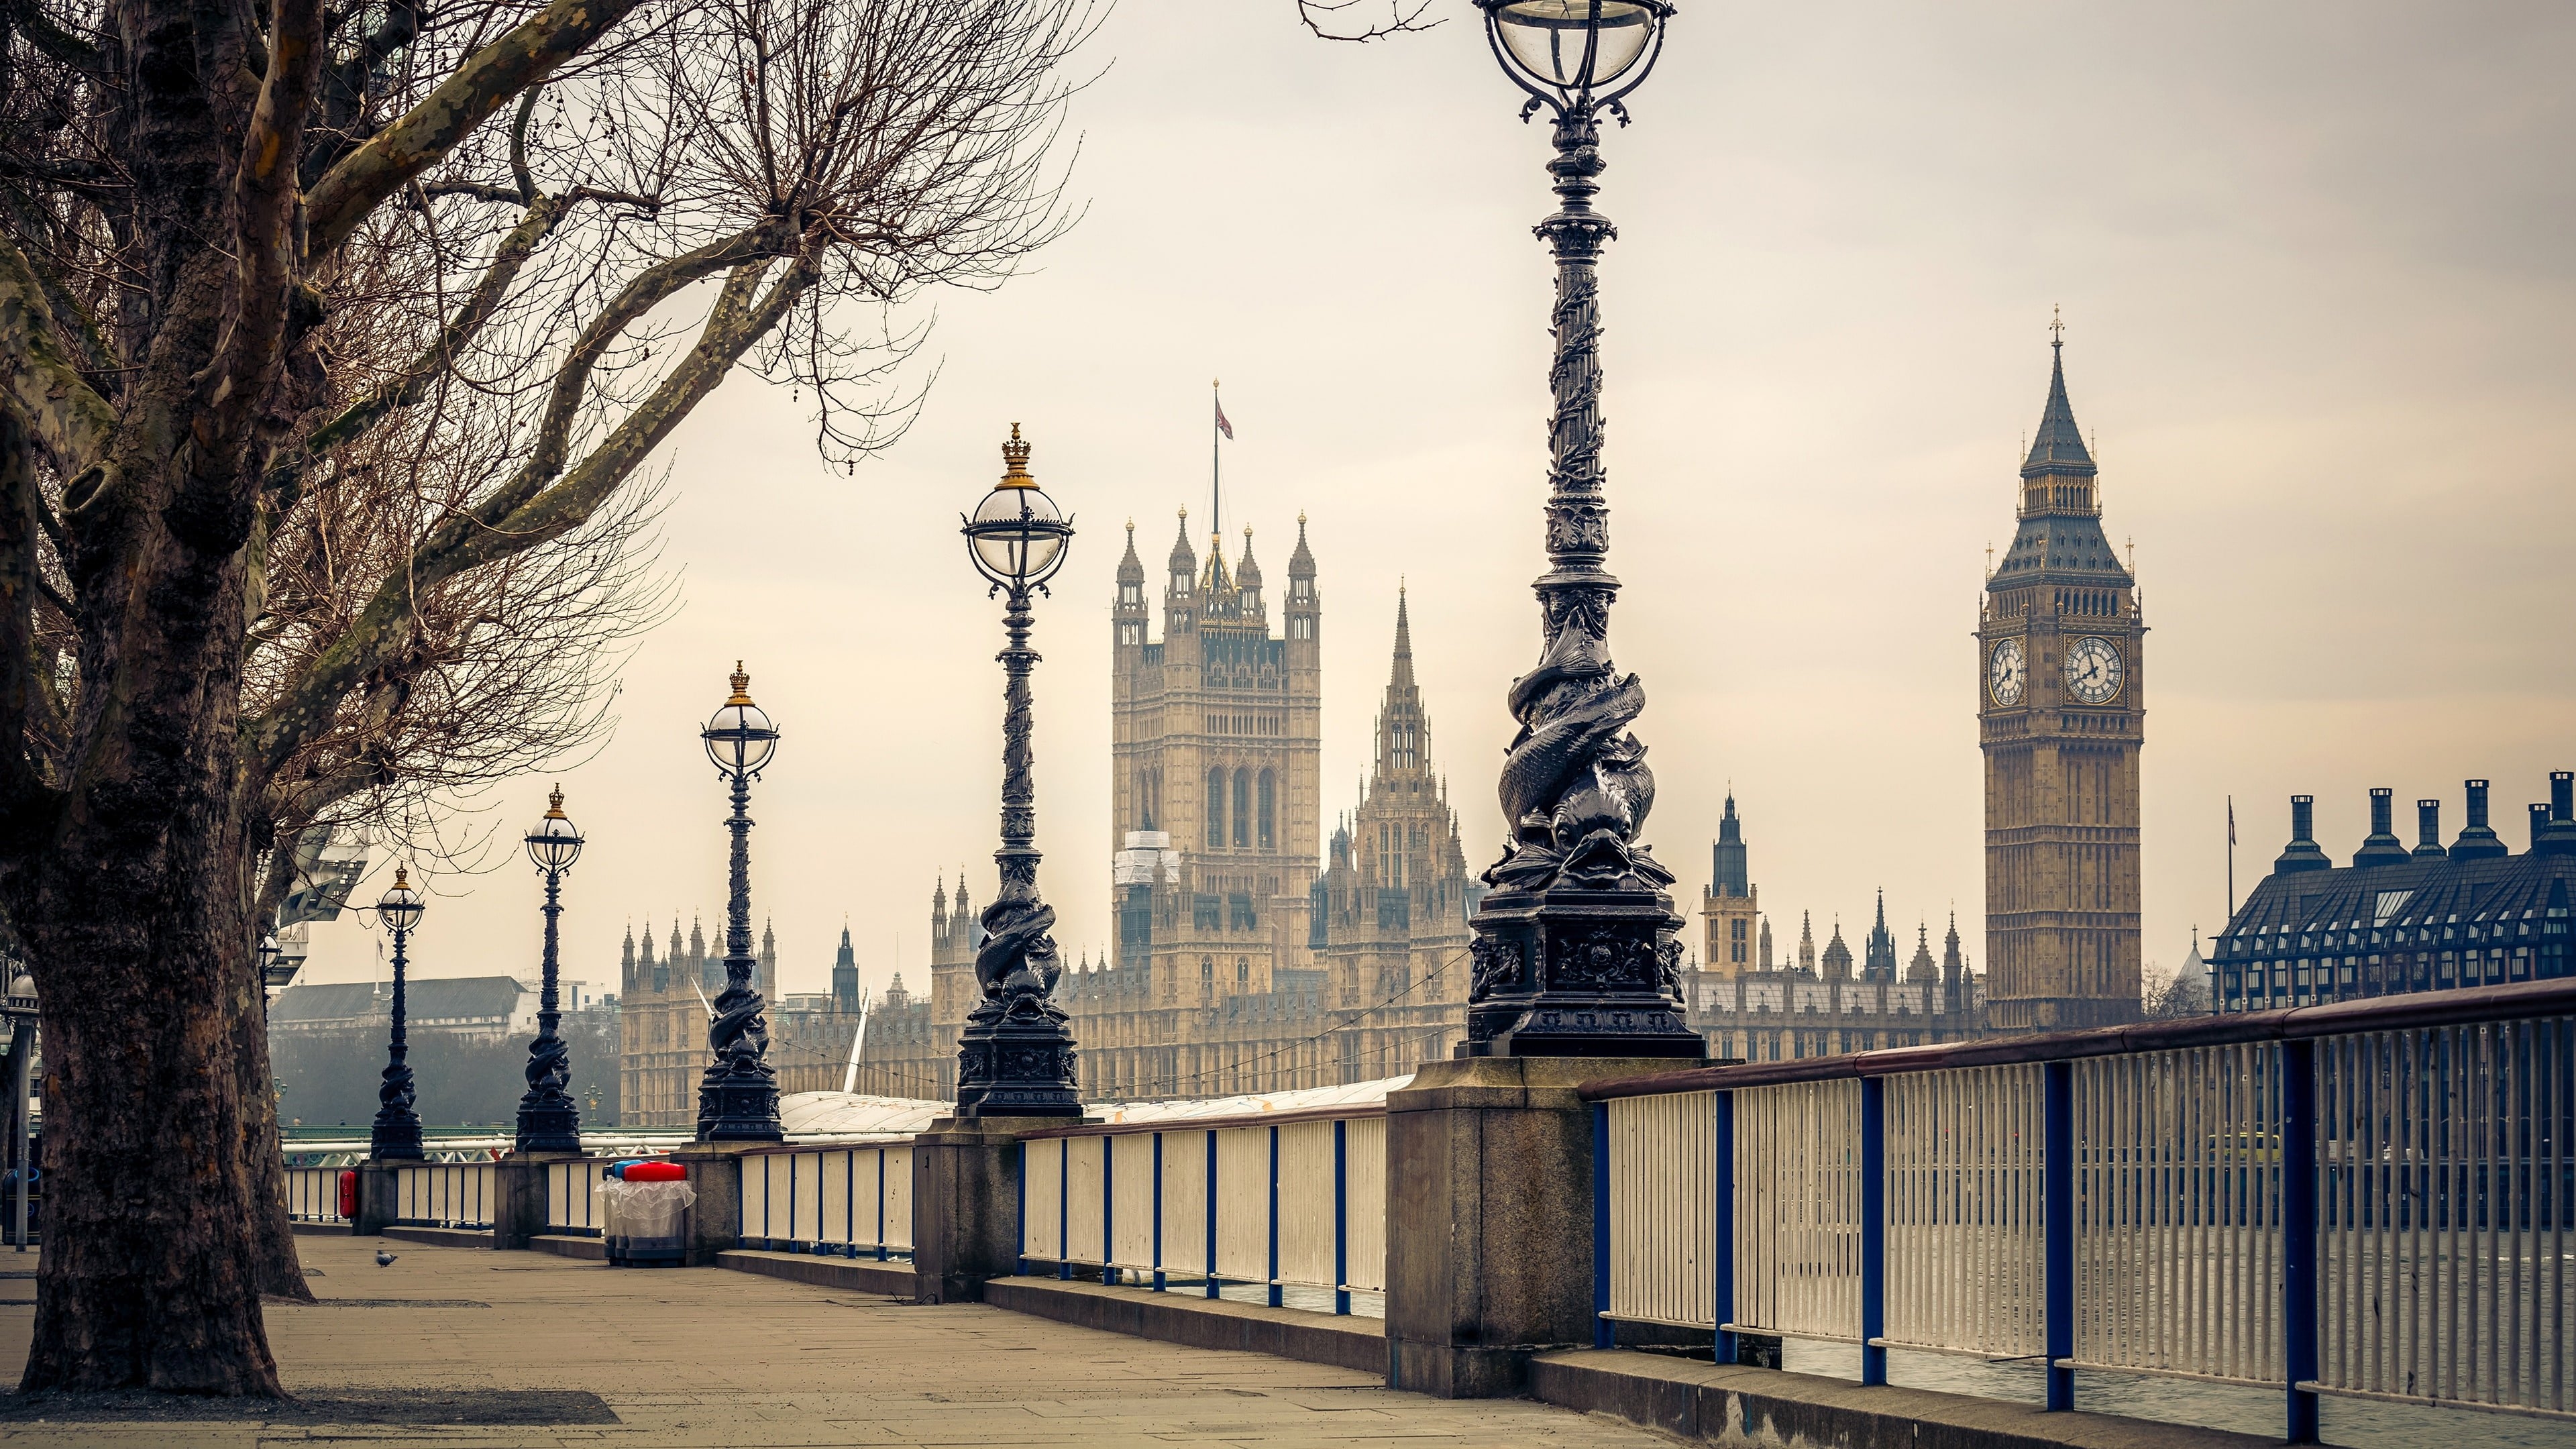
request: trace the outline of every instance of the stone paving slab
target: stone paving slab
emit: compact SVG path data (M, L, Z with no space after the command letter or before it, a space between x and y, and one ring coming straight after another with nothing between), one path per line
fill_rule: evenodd
M762 1446L1073 1446L1158 1445L1542 1446L1546 1449L1644 1449L1672 1441L1621 1422L1524 1401L1446 1402L1386 1390L1374 1376L1330 1366L1132 1338L976 1305L926 1305L713 1268L633 1270L543 1255L316 1236L297 1239L321 1306L273 1304L266 1318L288 1389L318 1395L385 1389L590 1390L620 1418L618 1425L398 1426L218 1419L172 1423L0 1424L0 1444L118 1449L320 1444L436 1446L440 1449L747 1449ZM33 1310L0 1305L0 1365L22 1364ZM361 1306L393 1300L490 1306ZM400 1255L383 1270L371 1261L380 1246Z

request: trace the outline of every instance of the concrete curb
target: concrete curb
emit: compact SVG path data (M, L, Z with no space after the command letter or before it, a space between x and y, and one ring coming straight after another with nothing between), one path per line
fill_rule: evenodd
M983 1286L983 1301L988 1305L1106 1331L1203 1348L1244 1351L1342 1367L1382 1378L1387 1371L1387 1346L1381 1321L1048 1279L1011 1277L988 1280Z
M494 1234L491 1230L460 1229L418 1225L398 1225L387 1225L374 1236L386 1239L441 1246L486 1249L494 1248Z
M1915 1389L1866 1386L1826 1377L1620 1351L1582 1350L1542 1354L1531 1360L1531 1396L1560 1407L1609 1414L1653 1430L1737 1449L1860 1449L1898 1443L1914 1449L2253 1449L2280 1441L2251 1435L2098 1414L2045 1412L2035 1406Z
M291 1223L292 1229L296 1235L354 1236L354 1224L346 1221L328 1222L298 1220Z
M829 1256L743 1249L718 1251L714 1266L794 1281L906 1299L915 1296L916 1280L912 1264L836 1258Z
M528 1249L571 1258L605 1262L606 1258L606 1244L604 1239L596 1236L541 1234L530 1236Z

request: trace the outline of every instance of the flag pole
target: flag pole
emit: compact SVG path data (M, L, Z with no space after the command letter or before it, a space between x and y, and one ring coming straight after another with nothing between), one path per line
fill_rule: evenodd
M2228 918L2232 920L2234 909L2234 856L2236 844L2236 831L2231 794L2227 798L2227 898Z
M1222 531L1221 504L1221 452L1219 418L1221 414L1221 401L1218 395L1222 380L1212 379L1211 450L1211 536L1219 541L1217 546L1221 551Z

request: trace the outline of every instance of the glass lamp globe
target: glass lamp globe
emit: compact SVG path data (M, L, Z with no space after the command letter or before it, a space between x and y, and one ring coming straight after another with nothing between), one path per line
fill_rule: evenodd
M710 719L702 734L709 757L721 772L758 774L772 758L779 732L771 720L747 694L748 676L739 660L731 677L732 695Z
M425 909L425 902L419 892L408 884L407 866L398 866L395 882L380 898L376 907L379 919L386 928L406 932L415 929Z
M537 827L527 834L525 841L529 856L539 869L557 873L569 869L577 859L584 842L577 829L562 810L563 795L558 785L550 792L550 808Z
M1011 440L1003 445L1007 473L980 504L962 530L968 538L971 558L980 573L997 586L1029 587L1044 583L1061 565L1072 526L1025 468L1031 445L1020 439L1019 426L1014 423Z
M1673 8L1662 0L1479 0L1498 48L1527 85L1567 97L1611 88L1647 54L1659 26Z

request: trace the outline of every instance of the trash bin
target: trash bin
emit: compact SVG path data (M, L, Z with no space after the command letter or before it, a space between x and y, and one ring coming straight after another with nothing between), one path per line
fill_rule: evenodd
M613 1266L678 1266L685 1258L684 1216L694 1200L694 1189L685 1181L628 1181L612 1178L600 1184L605 1206L603 1229L608 1261Z

